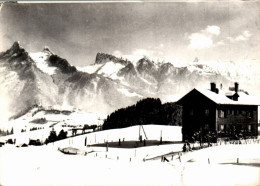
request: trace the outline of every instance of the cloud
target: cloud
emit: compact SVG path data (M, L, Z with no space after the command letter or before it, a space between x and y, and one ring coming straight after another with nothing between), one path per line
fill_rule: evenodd
M164 54L163 50L165 46L163 46L165 45L161 43L155 46L148 46L148 49L140 48L135 48L130 55L134 56L143 57L160 57L164 55ZM112 55L116 56L117 57L121 57L126 55L124 54L119 50L114 50L116 51L113 51Z
M225 45L225 44L223 40L222 40L218 42L217 42L215 46L218 46Z
M188 38L189 38L190 44L189 42L188 48L197 50L205 48L208 48L214 46L213 40L213 36L218 36L220 33L220 27L213 25L212 26L208 26L203 30L202 30L199 32L190 34Z
M244 31L239 35L235 37L227 37L228 40L233 43L239 41L246 41L250 39L248 38L250 38L252 34L251 35L250 31L246 30Z
M246 29L243 33L244 36L248 38L251 37L252 34L247 30Z
M210 39L212 38L201 33L194 33L189 36L190 43L188 47L188 48L193 49L198 49L209 48L213 43L212 39Z
M159 49L162 49L164 47L161 43L159 46L155 47L153 48L155 49L148 49L150 50L144 49L140 49L142 48L136 49L132 52L132 55L137 56L156 57L165 55L164 54L164 52Z
M160 48L164 48L164 44L161 43L159 46Z
M116 56L117 57L121 57L123 55L121 51L117 50L115 50L112 55Z
M216 26L207 26L206 31L207 32L211 34L218 35L220 34L220 27Z
M136 49L133 51L133 55L138 56L149 56L149 51L145 49Z
M243 35L240 35L236 37L235 40L236 41L244 41L248 39Z

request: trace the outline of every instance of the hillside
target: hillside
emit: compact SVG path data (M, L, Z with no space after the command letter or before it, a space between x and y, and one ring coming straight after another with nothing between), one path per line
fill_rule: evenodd
M0 137L1 142L7 141L9 139L16 139L17 144L28 143L30 139L39 139L43 143L50 133L50 131L55 130L57 134L63 129L63 130L68 132L68 136L72 135L71 129L74 127L82 127L85 125L92 126L90 125L95 125L99 126L103 124L103 120L105 119L106 115L102 115L94 113L90 113L86 112L66 106L61 107L59 106L52 107L32 106L28 111L28 112L6 123L1 124L1 128L5 131L10 131L12 130L14 134Z
M181 126L182 124L182 107L174 103L168 103L162 104L160 99L151 98L147 98L139 101L134 105L129 106L126 108L122 108L114 112L107 116L108 117L104 120L103 129L122 128L136 125L137 124L145 125L148 123L159 124L170 125Z

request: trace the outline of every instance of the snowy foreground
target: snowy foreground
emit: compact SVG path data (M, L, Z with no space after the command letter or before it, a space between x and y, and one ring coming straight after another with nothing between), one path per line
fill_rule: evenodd
M119 138L134 136L132 140L136 140L138 135L138 127L132 127L124 129L119 129L104 131L83 135L42 146L17 147L7 144L0 148L0 185L86 185L200 185L260 185L260 144L251 142L250 144L234 145L225 145L215 146L191 152L183 153L180 161L176 152L180 151L182 147L181 143L127 149L117 148L109 148L107 152L105 147L84 147L84 140L86 136L93 144L95 141L102 142L105 140L111 141ZM57 148L70 146L89 153L88 154L68 155L61 153ZM154 133L153 130L161 128L158 126L153 125L144 127L149 140L149 134L151 139L160 137L160 132ZM162 126L162 135L166 138L170 138L166 132L170 130L171 126ZM173 152L173 155L167 155L168 162L162 162L160 156ZM172 127L175 131L180 129Z

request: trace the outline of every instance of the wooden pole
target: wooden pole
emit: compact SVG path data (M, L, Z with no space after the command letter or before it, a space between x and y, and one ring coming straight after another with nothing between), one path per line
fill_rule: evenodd
M87 146L87 137L85 137L85 146Z
M141 139L141 126L139 126L139 141L142 142Z
M144 136L145 134L146 139L148 139L143 126L142 124L141 126L143 130Z
M160 144L162 144L162 129L161 131L160 140Z

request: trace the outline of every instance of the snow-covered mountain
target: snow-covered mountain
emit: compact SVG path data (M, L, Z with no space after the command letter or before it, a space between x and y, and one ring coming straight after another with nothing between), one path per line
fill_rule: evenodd
M55 54L46 47L40 52L34 53L29 53L16 41L11 48L4 52L0 53L0 100L2 113L9 118L16 118L24 114L34 105L41 105L46 107L52 105L61 105L65 104L88 112L109 113L119 108L128 106L145 97L158 97L164 101L175 101L188 91L195 87L202 88L209 88L209 82L215 81L218 84L222 83L222 86L227 88L233 85L232 81L239 81L244 78L244 82L253 77L241 76L241 73L233 62L233 66L229 63L225 67L224 63L202 63L197 60L190 63L181 64L174 60L160 59L152 59L145 57L135 58L131 56L116 57L110 54L98 53L95 62L91 65L84 67L77 67L71 66L67 60ZM131 61L130 59L136 59Z

